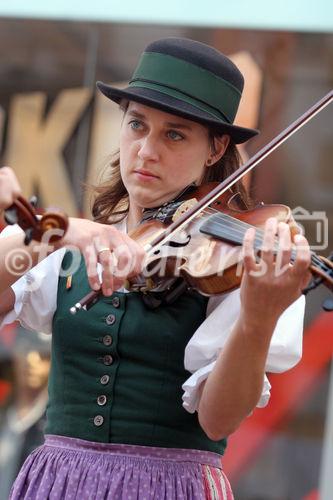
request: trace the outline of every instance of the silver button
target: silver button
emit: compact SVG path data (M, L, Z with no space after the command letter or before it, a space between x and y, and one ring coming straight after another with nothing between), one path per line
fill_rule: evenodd
M105 346L109 346L111 345L113 340L111 336L109 335L105 335L103 338L103 343Z
M113 362L113 357L110 355L108 354L103 357L103 361L104 365L110 366Z
M116 319L115 315L114 314L110 314L106 317L106 321L107 325L111 325L115 323Z
M97 400L97 404L100 406L104 406L105 405L107 401L107 397L105 395L102 395L98 396Z
M102 425L104 421L104 420L103 416L99 415L96 415L94 418L94 425L98 427Z
M110 380L110 376L106 374L104 375L100 378L100 383L103 385L109 384L108 383Z
M119 296L118 298L117 296L113 298L111 302L113 307L118 308L120 305L120 301Z

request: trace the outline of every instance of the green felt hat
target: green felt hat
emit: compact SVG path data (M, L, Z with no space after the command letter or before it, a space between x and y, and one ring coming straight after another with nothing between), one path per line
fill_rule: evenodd
M97 87L106 96L119 104L123 99L138 102L203 124L222 134L229 134L235 143L242 143L258 134L258 130L232 125L238 109L244 83L242 74L230 59L214 48L197 41L181 38L168 38L156 41L148 45L141 57L128 86L123 90L101 82L97 82Z

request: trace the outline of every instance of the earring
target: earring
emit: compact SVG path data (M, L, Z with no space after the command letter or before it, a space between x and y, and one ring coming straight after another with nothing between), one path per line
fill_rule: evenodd
M212 160L210 159L209 158L206 162L207 165L211 165L212 164Z

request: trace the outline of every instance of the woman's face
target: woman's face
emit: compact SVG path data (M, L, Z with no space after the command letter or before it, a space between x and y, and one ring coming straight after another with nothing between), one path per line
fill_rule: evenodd
M207 128L197 123L135 102L130 102L123 119L120 136L120 169L122 178L129 195L130 205L145 208L159 206L175 197L187 186L194 182L200 184L204 171L206 162L211 152Z

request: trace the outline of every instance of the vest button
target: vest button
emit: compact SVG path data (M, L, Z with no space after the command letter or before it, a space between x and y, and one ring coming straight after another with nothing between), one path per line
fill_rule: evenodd
M115 323L116 319L115 315L113 314L109 314L106 318L106 323L107 325L111 325Z
M110 380L110 376L106 374L104 375L100 378L100 383L103 385L109 384L108 383Z
M111 336L109 335L105 335L103 338L103 343L105 346L109 346L111 345L113 340Z
M110 355L108 354L103 357L103 361L104 365L110 366L113 362L113 357Z
M113 307L118 308L120 305L120 301L119 296L118 298L117 296L113 298L111 302Z
M94 421L93 421L95 426L98 427L102 425L104 421L104 420L103 416L99 415L97 415L94 417Z
M105 395L102 395L98 396L97 400L97 404L100 406L104 406L105 405L107 401L107 397Z

